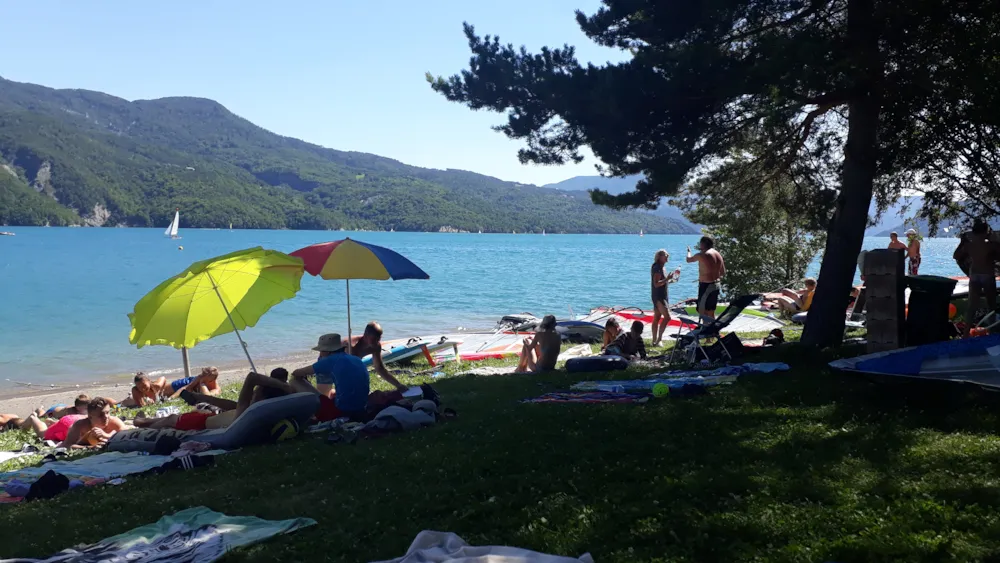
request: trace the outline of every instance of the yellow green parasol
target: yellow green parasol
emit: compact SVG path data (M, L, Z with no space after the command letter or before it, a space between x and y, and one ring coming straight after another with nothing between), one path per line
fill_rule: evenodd
M128 315L132 326L129 341L141 348L147 345L166 345L185 350L203 341L225 333L235 332L254 372L255 366L239 331L255 324L270 308L298 292L304 269L303 260L279 252L256 247L197 262L181 273L163 282L137 302L132 313Z

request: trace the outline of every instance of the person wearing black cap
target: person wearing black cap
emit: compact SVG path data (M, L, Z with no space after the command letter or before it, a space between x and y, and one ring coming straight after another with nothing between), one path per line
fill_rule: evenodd
M523 346L517 368L518 373L535 372L554 370L561 347L561 336L555 331L556 321L554 315L546 315L542 320L536 333L533 337L524 339Z

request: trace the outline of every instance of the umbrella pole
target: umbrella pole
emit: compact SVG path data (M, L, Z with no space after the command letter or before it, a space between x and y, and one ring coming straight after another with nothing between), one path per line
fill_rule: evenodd
M253 372L258 372L250 355L246 344L243 340L232 318L231 314L222 297L219 291L216 283L210 273L207 270L206 273L212 282L214 291L215 291L226 314L242 347L247 358L251 366Z
M187 347L182 347L181 351L184 371L186 378L190 378L191 374L190 363L188 349Z
M350 298L350 294L349 279L346 281L347 309L348 332L347 347L347 351L349 355L351 352L351 343L352 339L351 334L351 315Z

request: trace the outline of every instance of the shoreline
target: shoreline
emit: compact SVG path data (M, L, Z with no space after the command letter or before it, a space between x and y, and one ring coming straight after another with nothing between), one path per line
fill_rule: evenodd
M71 405L78 394L85 393L92 397L105 397L119 401L129 396L132 384L133 374L106 375L100 380L84 383L60 386L23 384L17 387L0 388L0 414L15 414L21 417L25 417L40 406L47 408L57 404ZM255 359L255 365L259 371L266 374L276 367L284 367L290 371L314 362L314 353L309 353L289 354L282 357ZM251 370L245 357L242 362L229 362L217 365L220 385L239 383ZM165 376L168 381L182 377L183 368L159 370L150 373L154 377ZM197 375L202 366L191 365L192 374Z

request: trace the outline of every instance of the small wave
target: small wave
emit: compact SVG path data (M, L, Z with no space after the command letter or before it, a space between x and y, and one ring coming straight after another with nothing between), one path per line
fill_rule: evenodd
M167 375L182 373L184 368L171 368L169 369L161 369L145 372L147 376L152 377L166 376Z

